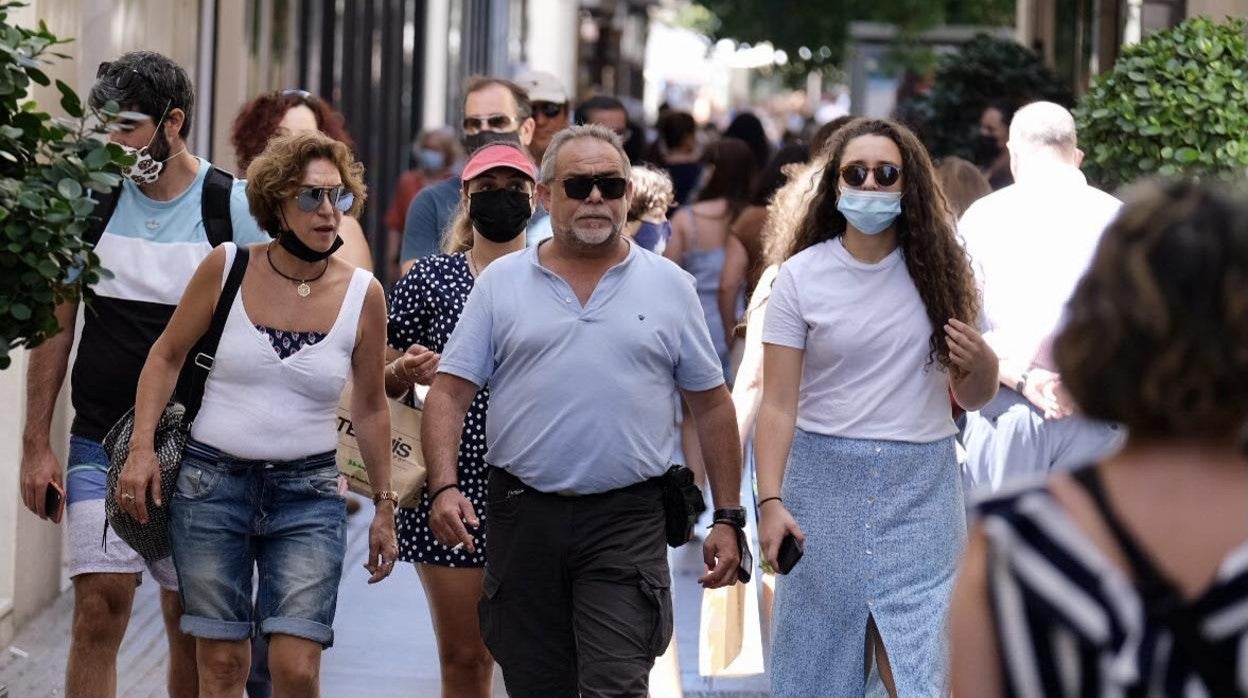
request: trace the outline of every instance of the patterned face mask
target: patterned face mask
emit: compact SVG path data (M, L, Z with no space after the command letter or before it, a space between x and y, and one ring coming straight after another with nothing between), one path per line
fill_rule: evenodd
M137 185L147 185L156 182L159 178L165 163L184 152L185 148L161 160L157 160L151 153L151 147L160 131L163 122L164 114L163 113L149 142L149 143L141 148L136 148L122 144L118 144L126 153L136 158L136 162L123 170L122 174ZM168 106L165 111L167 115Z

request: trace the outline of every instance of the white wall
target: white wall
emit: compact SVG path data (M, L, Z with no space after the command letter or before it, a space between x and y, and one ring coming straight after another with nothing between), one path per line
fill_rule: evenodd
M577 0L528 0L526 50L529 69L547 71L559 79L573 102L577 101L576 88L576 62L579 43L576 39L579 35L579 16Z

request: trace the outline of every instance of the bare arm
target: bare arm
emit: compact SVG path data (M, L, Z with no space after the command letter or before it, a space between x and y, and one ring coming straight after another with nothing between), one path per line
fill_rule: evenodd
M475 527L480 523L471 504L457 489L442 489L457 483L458 454L465 416L480 387L470 381L447 373L439 373L426 397L421 433L422 450L428 474L426 486L431 497L437 494L431 506L430 527L441 544L452 546L461 543L471 552L475 552L475 543L464 524Z
M954 396L960 406L967 410L977 410L996 396L999 384L999 362L996 355L973 326L951 318L945 329L951 362L961 371L951 377L951 385Z
M732 391L732 398L737 418L737 424L741 448L744 449L745 443L753 430L761 401L764 377L763 364L764 346L762 342L763 325L765 318L766 304L765 300L748 313L745 341L745 348Z
M952 675L951 679L953 696L957 698L990 698L1003 695L1003 680L999 647L993 621L988 584L987 539L981 524L971 529L954 592L950 612L950 630Z
M679 211L672 217L671 224L672 232L663 252L663 256L679 265L683 266L685 227L686 216L690 215L685 208L680 210L687 212L681 216Z
M351 416L356 431L358 445L367 470L370 486L374 494L392 489L390 450L391 427L390 414L384 383L386 316L385 297L379 282L374 279L370 284L361 312L357 342L352 355L352 373ZM395 500L378 501L369 533L369 553L364 567L371 573L368 583L375 583L389 576L398 553L395 532Z
M359 222L353 217L344 215L339 226L339 233L344 242L339 257L353 266L373 271L373 260L366 236Z
M74 340L78 301L70 301L57 306L55 316L61 330L30 352L26 381L26 421L24 426L21 468L21 494L25 506L41 518L47 518L44 493L51 481L63 487L64 483L61 464L57 461L50 442L51 425L57 398L63 385Z
M795 429L804 350L767 343L764 347L764 376L762 401L757 420L755 457L760 503L760 542L764 558L774 567L780 544L785 535L791 533L800 541L804 541L804 536L782 501L763 501L781 494L785 467L789 454Z
M681 391L694 419L716 509L738 507L742 466L733 405L725 386L721 385L708 391ZM716 588L733 584L737 581L741 556L735 528L721 523L713 526L703 545L704 562L707 570L698 582L707 588Z
M735 336L737 301L745 285L749 261L745 245L732 233L726 235L725 246L725 261L719 279L718 304L727 346L732 346Z

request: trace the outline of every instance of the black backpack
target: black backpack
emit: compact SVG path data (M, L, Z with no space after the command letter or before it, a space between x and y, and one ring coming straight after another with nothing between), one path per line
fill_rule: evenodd
M202 218L208 240L212 246L216 247L225 242L233 240L233 233L230 206L232 190L235 179L231 173L214 166L209 169L204 182L201 200ZM106 194L100 195L92 214L88 220L89 226L82 238L93 246L98 243L117 206L121 189L119 185Z

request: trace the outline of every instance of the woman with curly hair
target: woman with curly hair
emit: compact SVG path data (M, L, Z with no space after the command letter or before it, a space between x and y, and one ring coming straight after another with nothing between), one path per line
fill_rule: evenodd
M327 102L304 90L288 89L260 94L241 107L232 125L231 142L235 149L239 170L245 173L252 161L264 151L268 144L275 136L318 131L351 148L355 146L346 128L344 117ZM339 231L344 244L338 257L358 267L372 271L373 263L367 239L355 216L344 216Z
M1085 415L1126 425L1127 443L1116 455L980 505L954 596L951 626L954 693L959 696L1248 696L1248 465L1245 461L1244 428L1248 418L1248 204L1208 183L1144 183L1130 194L1116 221L1106 230L1090 265L1067 305L1066 323L1053 344L1064 386Z
M782 542L788 535L804 548L804 559L778 581L772 631L772 690L776 696L861 696L877 675L891 696L939 696L947 692L943 626L965 530L962 493L948 399L950 388L960 404L973 410L996 395L998 360L972 324L979 313L971 266L954 233L953 220L925 149L908 129L888 120L861 119L839 130L828 143L826 168L772 290L764 330L764 387L756 434L761 543L765 560L776 569Z

